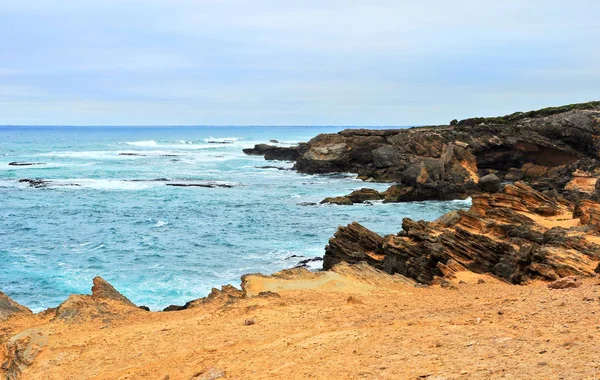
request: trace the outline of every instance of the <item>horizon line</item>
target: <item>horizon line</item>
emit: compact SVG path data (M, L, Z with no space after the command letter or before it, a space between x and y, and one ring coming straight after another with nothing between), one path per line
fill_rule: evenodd
M163 125L127 125L123 124L97 125L73 125L49 124L45 125L27 124L0 124L0 128L9 127L39 127L43 128L54 127L81 128L108 127L113 128L117 127L134 128L153 128L176 127L182 127L186 128L195 127L215 127L219 128L226 127L253 127L260 128L283 127L293 127L297 128L308 127L335 127L358 128L374 127L389 128L399 128L420 127L425 125L321 125L317 124L309 125L285 125L281 124L263 125L254 125L250 124L246 125L240 124L221 124L215 125L205 124L193 125L189 124L181 125L171 125L167 124Z

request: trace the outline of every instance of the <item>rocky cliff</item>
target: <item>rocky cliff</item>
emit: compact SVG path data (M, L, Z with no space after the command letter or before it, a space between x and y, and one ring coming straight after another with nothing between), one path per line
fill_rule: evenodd
M538 279L549 281L572 275L589 276L598 273L600 260L600 204L592 200L585 199L575 203L559 196L552 198L520 182L505 185L501 191L496 193L481 193L473 196L472 207L467 211L455 211L445 215L433 222L415 221L408 218L403 219L401 232L396 235L380 236L357 223L339 228L327 247L323 267L327 269L340 262L356 263L364 262L392 274L397 273L425 284L442 283L458 271L470 271L476 273L487 273L516 285Z
M446 126L388 130L348 129L335 134L321 134L298 147L292 148L293 153L278 150L278 154L268 153L267 159L290 159L296 161L295 168L300 172L309 173L353 172L366 181L394 182L397 186L389 191L395 195L382 195L381 199L396 201L463 198L477 191L479 178L491 173L506 181L524 180L538 190L573 191L567 185L576 177L597 177L600 173L600 102L585 103L545 109L492 118L475 118L456 121ZM261 154L262 149L258 145L253 154Z

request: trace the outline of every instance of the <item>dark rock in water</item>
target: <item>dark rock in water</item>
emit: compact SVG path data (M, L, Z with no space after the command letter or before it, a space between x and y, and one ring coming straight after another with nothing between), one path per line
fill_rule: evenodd
M36 188L41 188L46 187L52 182L40 179L21 179L17 182L21 183L25 183L29 184L29 186Z
M425 284L442 283L439 278L451 277L456 270L466 270L478 273L488 273L511 283L519 284L537 279L550 281L569 276L594 276L600 269L600 245L596 243L600 237L600 204L589 199L582 199L577 205L561 197L551 198L520 182L508 184L498 193L482 193L474 195L470 211L457 211L434 222L414 221L408 218L403 218L402 229L397 235L381 236L356 223L338 229L326 248L324 259L324 270L342 261L350 263L366 262L375 267L391 274L397 273ZM570 220L579 218L580 226L571 227ZM564 227L550 227L558 221L565 220ZM543 218L549 218L550 223L544 223Z
M137 153L131 153L127 152L123 152L118 154L121 156L148 156L143 154Z
M233 144L233 142L231 141L214 140L210 140L206 142L210 144Z
M279 141L277 140L272 139L268 141L271 143L279 143Z
M346 196L336 197L329 197L324 199L319 203L323 204L330 203L330 204L347 205L357 203L364 203L373 204L368 201L379 200L384 199L384 194L374 189L362 188L363 189L356 190Z
M32 312L27 308L19 304L2 292L0 292L0 321L3 321L7 319L12 316L20 314L31 314Z
M128 180L126 181L133 182L168 182L172 180L168 178L156 178L154 179L136 179Z
M12 166L29 166L42 165L46 165L45 163L29 162L11 162L7 165Z
M349 198L353 203L362 203L366 201L379 200L384 198L382 194L378 191L374 189L362 188L363 189L356 190L345 197Z
M306 268L310 262L319 262L323 261L323 258L321 257L314 257L316 258L311 258L299 261L295 268Z
M275 169L279 170L288 171L293 170L292 168L288 168L275 166L256 166L256 168L261 169Z
M319 205L315 202L301 202L296 204L299 206L314 206Z
M253 148L249 148L243 149L243 152L248 155L256 155L263 156L267 160L280 160L293 161L297 160L300 155L304 153L307 148L307 143L301 143L296 146L288 147L282 147L265 144L258 144Z
M180 187L193 187L212 188L232 188L236 186L231 184L213 183L168 183L165 185L169 186Z
M339 196L341 197L329 197L324 199L319 203L323 204L327 204L346 205L352 205L353 203L349 198L344 196Z
M499 191L501 183L500 178L499 178L494 174L488 174L480 178L479 182L479 186L483 191L490 192L494 193Z

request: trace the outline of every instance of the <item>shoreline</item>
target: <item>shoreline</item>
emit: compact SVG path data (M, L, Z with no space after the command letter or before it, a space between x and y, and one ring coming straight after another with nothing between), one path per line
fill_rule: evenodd
M365 182L393 180L394 184L384 194L363 189L342 198L342 208L374 200L396 202L472 197L471 209L449 212L430 222L403 219L401 232L382 236L355 222L347 226L340 226L325 248L324 271L312 272L301 268L284 270L270 275L252 274L242 275L240 290L228 284L184 305L170 307L171 312L151 312L136 305L100 277L94 278L91 295L72 295L60 305L35 314L0 293L0 373L10 379L44 377L62 379L77 376L111 378L212 379L221 378L318 377L450 378L543 377L565 374L589 377L596 375L600 366L592 355L598 338L596 320L600 255L600 160L587 142L600 138L600 102L484 119L468 119L444 128L421 128L397 131L360 130L321 135L298 147L275 149L261 147L258 153L296 160L296 171L323 173L345 170L357 173ZM353 358L354 366L348 366L347 358ZM554 140L548 138L561 131Z

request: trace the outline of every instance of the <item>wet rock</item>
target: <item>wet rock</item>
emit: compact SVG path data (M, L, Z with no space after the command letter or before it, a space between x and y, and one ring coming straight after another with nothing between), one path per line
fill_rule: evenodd
M494 193L499 191L501 182L499 178L494 174L489 174L484 176L479 179L479 186L483 191L490 192Z
M43 188L48 186L51 182L49 181L44 180L40 179L21 179L17 182L22 183L26 183L30 186L36 188Z
M363 189L356 190L350 193L347 197L353 203L362 203L366 201L378 200L382 200L384 198L382 194L378 191L374 189L362 188Z
M296 161L300 155L304 153L306 149L306 144L301 143L296 146L288 147L284 147L276 146L265 144L258 144L253 148L249 148L243 149L243 152L248 155L256 155L263 156L267 160L275 160Z
M318 262L322 262L324 258L320 257L314 257L316 258L311 258L299 261L295 268L307 268L309 263Z
M548 288L553 289L561 289L576 288L581 287L582 283L577 277L573 276L569 276L569 277L562 278L552 282L548 284Z
M261 169L274 169L288 171L293 170L292 168L288 168L276 166L256 166L256 168Z
M319 204L315 202L314 202L301 202L296 204L299 206L315 206Z
M9 318L16 315L24 315L31 314L31 311L27 308L19 304L2 292L0 292L0 321L4 321Z
M42 165L46 165L45 163L33 162L11 162L7 165L12 166L31 166Z
M346 205L352 205L353 203L348 197L342 196L340 197L329 197L324 199L319 203L322 204L327 204Z

